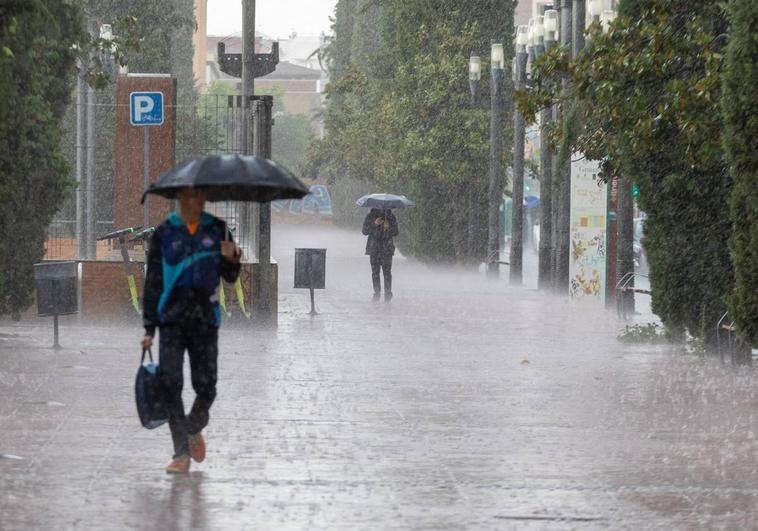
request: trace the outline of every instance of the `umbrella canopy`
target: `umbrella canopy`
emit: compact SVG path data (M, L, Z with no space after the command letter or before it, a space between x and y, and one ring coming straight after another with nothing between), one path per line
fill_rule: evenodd
M527 197L526 195L524 202L526 206L527 209L532 209L537 207L540 203L540 198L533 195L528 195Z
M266 202L283 199L300 199L309 193L309 188L287 170L270 160L254 156L226 155L209 155L186 160L165 173L143 193L142 203L148 194L153 194L174 199L179 188L192 187L205 189L207 201L243 201Z
M415 206L415 203L404 196L382 193L376 193L363 196L356 201L359 206L367 208L375 208L385 210L394 209L398 209Z

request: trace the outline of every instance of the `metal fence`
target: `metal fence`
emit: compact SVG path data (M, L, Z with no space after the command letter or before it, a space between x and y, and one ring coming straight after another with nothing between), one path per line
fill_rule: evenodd
M99 242L96 240L109 232L123 228L114 225L114 204L119 201L119 188L114 186L116 148L115 143L116 115L115 90L111 88L101 91L93 91L80 82L74 100L63 122L62 148L71 169L71 180L77 184L68 194L61 208L49 226L45 258L53 259L121 259L109 242ZM202 95L190 103L181 103L176 106L176 146L174 163L197 155L242 152L242 125L244 116L240 96L214 95ZM206 210L226 220L248 257L256 256L255 206L227 202L208 204ZM128 149L142 150L142 142L130 146L120 146L121 150ZM142 205L134 204L134 209L141 209Z

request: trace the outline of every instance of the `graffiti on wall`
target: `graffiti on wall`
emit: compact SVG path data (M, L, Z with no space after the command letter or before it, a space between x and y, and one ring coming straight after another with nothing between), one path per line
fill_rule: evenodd
M571 171L571 208L570 235L571 239L570 272L570 297L575 300L588 298L604 302L606 289L606 238L607 192L606 185L598 180L600 166L598 162L587 160L580 154L574 154Z
M295 216L308 215L332 216L332 201L328 189L325 185L318 184L310 186L310 193L302 199L298 200L282 200L272 202L272 212L285 212Z

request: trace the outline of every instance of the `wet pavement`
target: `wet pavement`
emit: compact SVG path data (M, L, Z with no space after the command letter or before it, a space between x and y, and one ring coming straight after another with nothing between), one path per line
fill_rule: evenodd
M522 289L486 280L477 273L428 268L399 257L395 263L395 300L372 304L368 262L360 236L339 231L276 227L273 253L280 259L280 326L276 332L251 331L235 324L222 329L219 393L207 432L208 458L185 477L168 477L163 471L172 450L166 426L150 432L139 426L133 402L133 381L138 362L140 330L136 323L97 325L65 321L61 332L62 351L52 351L49 321L0 322L0 529L641 529L752 529L758 521L757 385L754 368L734 369L666 346L624 346L615 339L620 326L613 313L574 304L532 290L533 276ZM316 292L318 316L310 318L308 291L291 289L294 247L327 247L327 290Z

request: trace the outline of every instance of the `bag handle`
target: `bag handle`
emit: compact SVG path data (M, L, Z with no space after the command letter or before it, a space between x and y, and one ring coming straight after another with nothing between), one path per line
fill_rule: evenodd
M148 354L150 363L154 363L152 353L150 348L145 349L143 348L141 360L141 364L144 364L145 357L145 353L147 353Z

